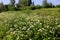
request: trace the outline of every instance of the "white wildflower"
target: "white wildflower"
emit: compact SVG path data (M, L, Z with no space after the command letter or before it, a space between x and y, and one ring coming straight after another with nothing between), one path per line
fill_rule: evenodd
M53 33L51 30L50 33Z
M24 36L24 34L21 34L21 36Z
M43 27L42 30L45 30Z
M17 32L15 31L12 33L15 34Z
M40 21L38 19L36 23L39 23Z
M10 31L14 30L12 29L14 28L10 28Z
M38 21L36 18L35 21Z
M37 30L40 32L42 32L42 29Z
M31 40L33 39L28 39Z
M26 27L23 27L22 30L26 30Z
M30 18L31 17L27 17L26 20L29 20Z
M50 28L52 28L51 26Z
M36 25L36 23L33 24Z
M47 38L50 39L50 37Z
M19 36L18 36L16 40L19 40Z
M12 34L14 32L9 32Z
M29 30L30 30L30 28L26 29Z
M60 27L60 25L56 26L59 27Z
M30 28L33 28L35 26L31 25Z
M55 21L56 19L56 21L60 19L56 18Z
M48 28L49 28L49 26L45 26Z
M42 23L39 24L42 25Z
M16 24L14 24L14 27L18 27L18 25Z

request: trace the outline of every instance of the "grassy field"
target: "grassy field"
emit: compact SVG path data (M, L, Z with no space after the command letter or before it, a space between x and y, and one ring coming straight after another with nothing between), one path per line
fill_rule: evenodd
M30 10L16 11L12 11L4 12L0 13L0 40L60 40L60 35L59 37L60 33L60 8L49 8L45 9L47 8L41 8L43 9Z

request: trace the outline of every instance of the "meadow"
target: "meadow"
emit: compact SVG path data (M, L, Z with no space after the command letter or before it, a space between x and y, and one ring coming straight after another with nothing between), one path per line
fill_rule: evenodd
M12 11L4 12L0 13L0 40L60 40L60 35L59 37L60 33L60 8L43 8L39 9L33 10L26 9L28 10L16 11Z

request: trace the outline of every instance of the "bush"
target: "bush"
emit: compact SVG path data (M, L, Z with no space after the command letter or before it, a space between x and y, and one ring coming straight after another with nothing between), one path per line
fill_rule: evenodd
M15 6L9 5L8 6L8 10L10 11L14 11L15 10Z
M30 8L31 10L40 9L42 7L38 5L36 6L31 6Z
M26 12L28 9L28 13L30 9L31 10L39 9L42 7L38 5L39 6L33 6L21 7L20 10Z
M60 5L56 5L55 7L60 8Z
M8 5L4 5L4 11L8 11Z

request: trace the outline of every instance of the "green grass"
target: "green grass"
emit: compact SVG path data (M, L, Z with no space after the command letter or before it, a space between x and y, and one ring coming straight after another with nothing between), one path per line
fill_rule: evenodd
M45 9L47 8L41 8L43 9L30 10L16 11L12 11L4 12L0 13L0 40L60 40L60 35L59 37L60 33L60 8L49 8Z

